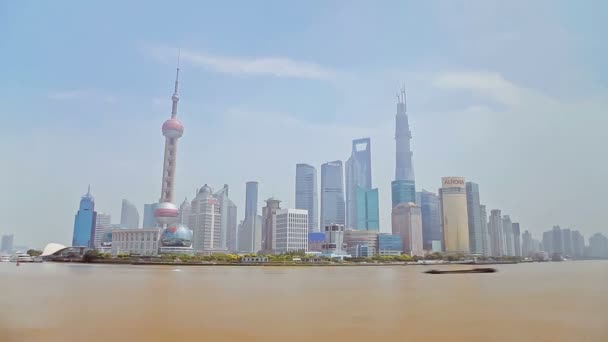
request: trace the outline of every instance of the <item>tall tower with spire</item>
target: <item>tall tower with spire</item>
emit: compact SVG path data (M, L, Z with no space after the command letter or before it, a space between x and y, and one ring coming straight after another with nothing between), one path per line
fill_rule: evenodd
M396 156L395 179L392 183L392 205L394 207L401 203L415 202L415 192L414 173L412 161L412 153L410 145L411 133L409 126L408 117L406 111L406 93L404 87L397 95L397 107L395 132L396 148Z
M155 211L155 216L158 222L161 226L170 224L177 220L178 210L174 203L174 184L176 167L177 153L177 147L179 138L183 135L184 127L182 123L177 118L177 111L179 99L178 89L179 83L179 64L176 73L176 77L174 91L172 98L172 105L171 118L165 121L162 126L162 132L165 139L165 144L161 193L160 202Z

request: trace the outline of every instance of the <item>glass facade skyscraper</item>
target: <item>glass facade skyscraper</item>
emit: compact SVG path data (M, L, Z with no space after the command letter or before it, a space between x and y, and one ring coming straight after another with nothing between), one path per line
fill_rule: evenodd
M155 211L157 206L158 206L158 203L151 203L149 204L144 204L143 226L143 228L153 228L157 226L155 215Z
M88 192L81 198L78 212L75 217L75 220L73 234L72 246L76 246L93 247L93 239L96 222L96 216L97 214L94 209L95 205L94 199L90 192L90 186Z
M358 187L366 191L372 189L371 174L371 143L369 138L353 140L351 156L346 163L346 224L347 228L358 229L359 219L360 216L357 211L361 204L357 203L358 194Z
M365 190L359 187L357 190L357 194L356 198L358 219L357 225L357 229L364 230L379 231L379 210L378 189Z
M245 215L245 219L249 218L253 218L257 216L258 202L258 181L250 181L246 183L246 192Z
M442 231L440 205L439 196L434 193L427 191L423 189L420 193L420 204L422 215L423 239L423 246L424 250L433 250L434 252L433 246L442 245L443 235Z
M313 166L306 164L296 164L296 178L295 201L296 209L308 210L308 229L309 233L319 231L318 226L318 204L317 181L317 175L316 170Z
M469 228L469 241L470 253L475 254L483 254L483 243L485 236L482 230L483 226L480 208L480 202L479 187L477 183L470 182L466 182L466 188L467 204Z
M343 169L343 165L340 160L329 162L321 165L321 227L323 228L329 225L334 224L345 225L345 207L344 192Z
M410 180L395 180L391 182L391 188L392 206L394 207L401 203L410 203L408 202L416 203L416 196L415 185L414 181Z

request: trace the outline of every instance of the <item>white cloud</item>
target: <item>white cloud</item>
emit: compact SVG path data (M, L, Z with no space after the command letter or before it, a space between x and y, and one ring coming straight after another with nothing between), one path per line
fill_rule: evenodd
M80 100L95 101L107 103L113 103L117 102L117 98L115 96L96 91L88 90L66 90L64 91L54 91L47 94L47 98L54 101L69 101Z
M315 63L294 60L286 57L258 57L248 58L236 57L216 56L201 52L187 49L181 49L180 54L181 61L195 66L199 66L217 72L238 75L268 75L276 77L310 79L327 80L335 77L335 71ZM144 49L154 57L163 60L174 60L178 54L178 49L162 46L148 46Z
M548 106L553 105L556 101L533 89L521 87L512 83L504 78L500 73L483 71L451 71L438 74L432 81L432 85L438 88L467 91L477 94L510 107L519 107L526 106L532 103L539 105Z

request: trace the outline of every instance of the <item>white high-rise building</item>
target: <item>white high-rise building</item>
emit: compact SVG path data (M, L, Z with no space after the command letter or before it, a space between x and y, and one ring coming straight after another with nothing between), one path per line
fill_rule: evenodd
M199 191L195 198L191 201L191 209L190 222L193 233L193 240L192 247L195 253L209 253L223 250L221 245L222 241L221 220L221 210L220 201L213 195L212 190L206 183Z
M93 244L94 248L98 248L101 247L102 239L103 241L104 234L111 231L111 215L104 213L98 213L96 218L95 231L94 229Z
M275 237L275 253L282 253L302 251L307 251L308 245L308 211L300 209L281 209L276 212L275 217L276 236Z
M423 242L422 221L422 215L421 208L414 203L410 202L411 203L401 203L394 207L392 211L392 234L401 236L403 241L403 253L413 256L415 255L424 256Z
M178 223L185 225L190 228L190 222L191 209L191 205L187 198L185 198L181 205L180 205L178 217Z
M504 247L505 255L510 256L515 256L514 242L514 238L512 222L509 215L503 215L502 222L503 233L504 239Z

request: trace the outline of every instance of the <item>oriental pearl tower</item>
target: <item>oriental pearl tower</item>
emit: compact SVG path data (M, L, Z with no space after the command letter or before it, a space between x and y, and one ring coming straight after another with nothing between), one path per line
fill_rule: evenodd
M178 210L173 202L174 198L174 183L176 166L177 148L178 139L183 135L184 127L182 123L177 118L177 110L179 98L178 92L179 72L179 66L176 72L176 76L174 92L172 96L172 107L171 118L165 121L162 126L162 132L165 138L165 144L161 196L155 212L155 217L160 226L163 227L176 222L178 214Z

